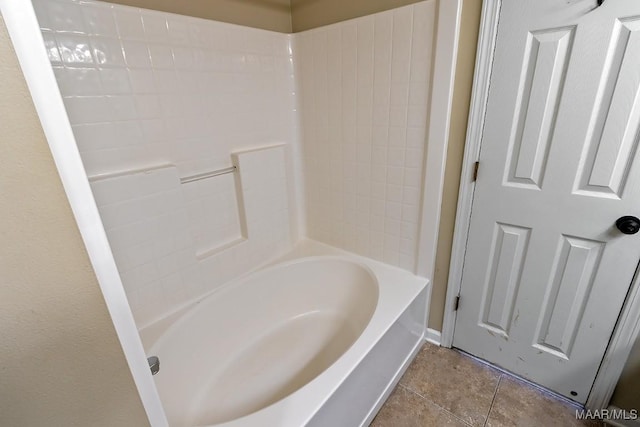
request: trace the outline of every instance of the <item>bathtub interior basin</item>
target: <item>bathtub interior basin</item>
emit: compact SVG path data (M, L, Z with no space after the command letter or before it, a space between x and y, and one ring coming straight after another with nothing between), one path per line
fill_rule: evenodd
M371 319L378 301L379 291L376 277L367 267L344 259L327 257L311 257L275 266L233 282L201 301L168 329L149 351L161 359L161 371L154 377L170 426L209 426L227 422L246 416L278 402L311 382L343 355L359 337Z

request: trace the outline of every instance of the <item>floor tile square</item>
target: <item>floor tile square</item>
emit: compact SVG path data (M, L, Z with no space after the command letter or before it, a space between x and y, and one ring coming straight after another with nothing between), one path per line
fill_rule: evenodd
M508 375L504 375L501 379L491 411L486 426L501 427L512 426L523 427L556 426L561 427L584 426L604 426L602 422L577 420L575 411L578 407L556 398L540 389Z
M449 426L454 427L466 427L466 424L457 419L443 409L414 393L399 385L391 395L370 426L373 427L445 427Z
M426 344L421 350L401 380L401 384L450 412L462 420L473 426L483 426L488 415L501 373L493 368L478 362L459 352L430 344Z

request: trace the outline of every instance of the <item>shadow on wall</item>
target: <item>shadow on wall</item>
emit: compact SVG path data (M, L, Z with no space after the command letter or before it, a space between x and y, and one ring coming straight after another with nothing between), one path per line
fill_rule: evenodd
M298 32L350 19L380 12L416 3L422 0L352 0L348 1L338 0L291 0L291 15L293 31Z
M205 6L212 10L216 9L216 3L231 3L264 9L268 9L280 12L290 13L290 6L289 1L285 0L216 0L212 1L200 0L193 0L185 3L191 3L193 7ZM154 10L164 10L170 8L177 8L174 0L113 0L110 2L137 7L142 7Z
M194 0L186 1L164 0L109 0L112 3L173 13L243 25L286 33L291 32L291 12L289 0Z
M355 7L362 9L362 5L366 5L370 8L383 9L392 9L396 7L418 2L423 0L357 0L350 2L356 4L361 3ZM315 4L328 2L325 0L291 0L291 8L303 8ZM257 1L255 0L240 0L243 1ZM364 16L362 12L359 15ZM270 0L263 0L267 2Z
M234 0L235 2L249 4L258 7L266 8L274 10L283 11L290 13L290 2L281 0Z

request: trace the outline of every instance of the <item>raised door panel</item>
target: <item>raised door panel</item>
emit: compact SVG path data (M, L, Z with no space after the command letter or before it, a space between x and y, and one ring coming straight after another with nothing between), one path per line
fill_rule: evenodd
M480 324L487 329L497 334L508 337L510 325L512 321L515 301L517 296L531 231L530 228L498 223L495 225L494 236L490 258L490 268L484 284L484 293L481 314Z
M567 68L576 27L570 27L532 32L528 34L525 50L524 61L521 68L521 76L515 110L516 112L509 143L509 164L507 169L506 184L537 190L541 189L550 146L556 121L558 108L565 80Z
M598 96L591 121L591 126L580 169L576 193L600 197L621 198L631 168L635 159L640 138L640 54L640 19L625 19L616 21L614 33L606 62L606 70L601 79Z
M538 324L535 342L534 346L542 351L549 352L562 359L568 360L571 356L571 351L582 320L583 316L600 263L605 244L604 242L594 241L563 235L559 242L551 275L549 279L541 314Z

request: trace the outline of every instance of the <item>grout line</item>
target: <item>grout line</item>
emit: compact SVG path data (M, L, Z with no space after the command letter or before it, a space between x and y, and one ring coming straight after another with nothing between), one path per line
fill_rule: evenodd
M498 379L492 400L484 422L483 426L486 427L492 410L496 399L500 384L505 374L501 374Z
M468 426L472 426L470 423L459 417L445 408L418 392L400 383L398 385L407 391L418 396L419 397L424 400L450 415L457 420Z
M432 401L425 396L409 387L404 385L404 384L399 383L399 387L400 386L406 390L426 400L429 400L430 402ZM433 403L435 404L434 402L431 403ZM436 404L438 406L440 405L438 405Z
M522 383L528 387L532 388L546 396L552 399L574 407L580 409L585 407L581 404L531 381L515 374L507 370L462 350L455 348L454 350L463 355L485 366L495 370L502 374L502 376L507 377Z

